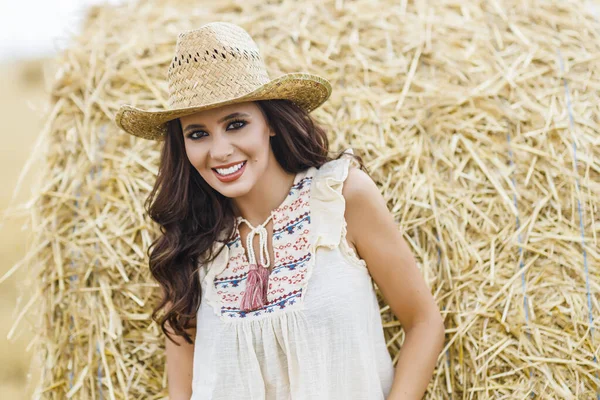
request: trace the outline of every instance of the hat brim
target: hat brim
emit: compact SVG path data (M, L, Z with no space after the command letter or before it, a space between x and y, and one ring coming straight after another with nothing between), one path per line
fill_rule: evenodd
M309 112L317 108L329 98L332 91L331 84L325 79L316 75L304 73L292 73L283 75L272 80L253 91L240 97L198 106L165 110L143 110L130 105L122 105L115 116L115 123L127 133L150 140L164 140L166 133L166 123L171 120L200 111L240 102L249 101L275 99L287 99Z

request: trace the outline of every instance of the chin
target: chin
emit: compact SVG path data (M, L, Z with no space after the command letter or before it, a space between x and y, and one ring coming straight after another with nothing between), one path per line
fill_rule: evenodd
M230 198L234 198L239 197L244 195L249 192L248 184L245 179L239 180L232 182L227 183L219 181L217 177L213 177L210 184L214 190L219 192L224 196Z

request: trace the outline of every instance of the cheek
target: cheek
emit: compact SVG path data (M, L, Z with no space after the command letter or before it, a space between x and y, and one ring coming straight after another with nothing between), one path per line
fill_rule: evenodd
M200 169L203 164L205 157L205 155L203 151L199 148L195 146L191 145L186 145L186 151L187 157L189 161L196 169Z
M252 128L254 129L243 132L240 132L239 136L232 137L230 144L231 144L231 150L234 155L233 159L242 159L240 158L248 159L253 162L261 159L268 155L270 148L270 144L269 135L259 128Z
M269 151L270 145L270 137L267 130L262 129L256 129L251 136L249 147L250 145L256 154L263 154Z

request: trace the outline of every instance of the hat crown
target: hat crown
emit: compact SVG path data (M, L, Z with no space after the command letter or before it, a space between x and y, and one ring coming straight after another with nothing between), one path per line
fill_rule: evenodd
M263 59L260 55L258 47L249 34L242 28L234 24L223 22L213 22L196 29L183 32L178 35L174 56L168 70L169 106L173 108L181 108L202 106L242 96L256 89L270 81Z

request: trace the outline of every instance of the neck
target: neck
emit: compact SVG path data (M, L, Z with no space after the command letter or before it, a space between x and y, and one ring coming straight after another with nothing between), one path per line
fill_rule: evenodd
M274 175L267 178L261 177L258 183L245 195L232 199L233 210L236 217L245 219L255 227L265 222L270 216L273 210L282 205L289 194L290 189L293 184L296 174L290 174L282 169L271 174Z

